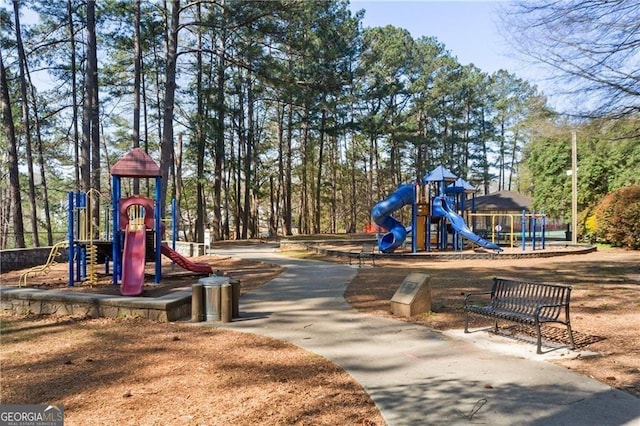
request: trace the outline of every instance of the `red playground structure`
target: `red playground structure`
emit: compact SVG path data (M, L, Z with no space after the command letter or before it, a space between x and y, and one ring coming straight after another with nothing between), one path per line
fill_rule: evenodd
M155 261L155 270L154 283L159 283L162 277L161 255L165 255L181 267L194 272L210 275L213 271L210 265L194 262L184 257L163 242L164 227L161 222L161 216L157 201L160 197L161 176L160 169L150 156L139 148L135 148L114 164L111 170L112 179L113 239L112 247L113 271L113 282L121 284L121 294L127 296L137 296L143 293L146 259L152 257ZM138 179L145 178L155 178L155 200L139 195L135 195L121 199L121 177Z

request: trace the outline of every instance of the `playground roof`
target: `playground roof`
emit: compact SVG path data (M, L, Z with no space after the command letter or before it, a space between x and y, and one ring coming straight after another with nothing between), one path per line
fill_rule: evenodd
M137 178L154 177L158 177L162 175L159 167L151 157L143 150L139 148L135 148L126 154L111 167L111 175L116 176Z
M523 210L530 210L532 203L531 198L520 193L509 191L499 191L495 193L476 197L475 202L476 211L515 211L520 212Z
M452 185L456 187L460 187L463 188L464 192L468 193L472 193L477 192L477 189L471 184L465 180L461 178L458 178L453 184L449 185L451 187Z
M440 182L444 181L449 182L455 182L458 177L445 167L440 165L423 177L423 182Z

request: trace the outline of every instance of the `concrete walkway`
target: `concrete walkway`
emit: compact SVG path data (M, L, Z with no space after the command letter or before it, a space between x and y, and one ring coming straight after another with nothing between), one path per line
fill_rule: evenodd
M484 330L462 336L459 332L443 333L410 323L366 315L353 310L344 300L343 293L347 285L357 272L357 267L313 261L295 260L278 255L274 247L266 245L214 250L214 254L235 256L279 264L287 268L281 276L240 299L241 319L225 325L229 329L263 335L287 341L332 360L343 368L361 384L377 405L388 425L461 425L472 424L507 425L640 425L640 399L543 360L549 355L535 357L535 345L515 342L496 342L496 348L515 347L514 354L491 350L491 345L478 344L487 339Z

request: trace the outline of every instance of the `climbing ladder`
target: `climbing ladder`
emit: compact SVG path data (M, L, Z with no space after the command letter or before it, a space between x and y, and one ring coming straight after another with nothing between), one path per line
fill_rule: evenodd
M51 267L57 264L56 258L60 255L60 249L68 247L68 241L65 240L57 243L53 246L50 252L47 260L45 264L36 266L29 269L20 276L19 283L19 287L22 287L23 283L26 286L29 274L34 274L41 273L48 274Z

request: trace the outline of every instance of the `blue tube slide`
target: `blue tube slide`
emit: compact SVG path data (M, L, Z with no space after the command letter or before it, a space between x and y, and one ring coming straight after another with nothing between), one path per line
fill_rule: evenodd
M404 206L414 202L415 194L414 184L405 184L399 186L390 196L376 204L373 208L371 212L372 219L376 224L385 228L388 232L381 237L378 242L379 250L383 253L391 253L405 241L406 237L407 231L404 225L399 221L390 215Z
M503 252L502 248L495 244L482 238L476 234L472 232L465 222L464 219L448 206L445 197L440 196L433 199L433 214L437 216L445 216L456 232L462 236L483 247L500 252Z

